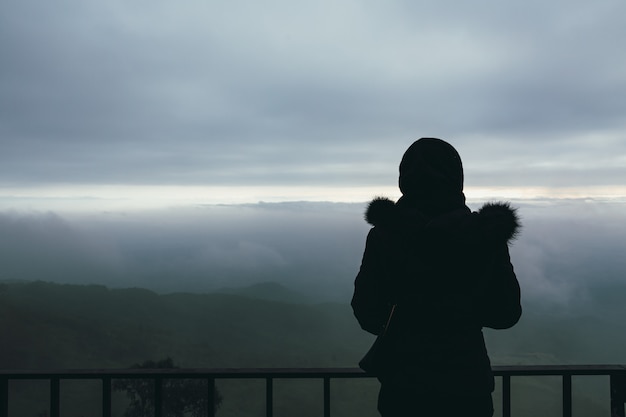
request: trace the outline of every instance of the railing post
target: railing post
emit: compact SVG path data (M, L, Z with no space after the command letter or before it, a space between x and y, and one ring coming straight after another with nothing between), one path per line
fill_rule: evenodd
M8 382L8 378L0 378L0 417L8 417Z
M162 398L163 378L157 376L154 380L154 409L155 407L154 413L155 417L162 417L162 408L163 403Z
M626 401L626 373L622 372L617 373L610 374L610 393L611 413L611 417L626 417L625 412L624 404Z
M111 400L111 377L104 377L101 379L102 385L102 417L111 417L112 413Z
M50 417L60 417L60 381L59 377L52 377L50 380Z
M324 389L323 387L324 405L324 417L330 417L330 377L327 376L323 378Z
M502 376L502 417L511 417L511 382L510 375L506 374Z
M266 417L272 417L273 415L273 381L272 377L267 377L266 380Z
M563 374L562 379L562 397L563 417L572 417L572 378L571 374Z
M207 417L215 417L215 378L208 378L207 381Z

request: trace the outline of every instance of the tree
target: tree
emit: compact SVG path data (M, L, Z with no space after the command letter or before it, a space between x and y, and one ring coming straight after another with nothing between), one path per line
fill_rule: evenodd
M200 379L163 379L162 396L163 415L175 417L205 417L208 413L208 381ZM125 391L130 403L124 414L125 417L143 417L153 415L155 406L154 385L152 380L136 378L138 379L118 379L113 381L113 389L117 391ZM130 369L175 369L180 367L175 365L173 359L169 357L159 361L148 360L142 363L132 365ZM223 399L216 387L214 393L214 411L218 409Z

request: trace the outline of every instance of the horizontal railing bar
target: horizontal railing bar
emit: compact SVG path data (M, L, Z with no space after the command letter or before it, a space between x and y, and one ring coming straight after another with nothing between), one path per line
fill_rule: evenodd
M101 379L105 378L118 379L146 378L144 379L161 378L187 379L202 378L233 379L250 379L271 377L278 379L284 378L298 379L331 377L332 378L363 378L374 377L358 368L197 368L191 369L176 368L172 369L76 369L54 370L0 370L0 378L13 379L48 379L52 378L67 379ZM608 375L626 372L626 365L517 365L513 366L496 366L492 367L495 376L506 375L517 376L580 375Z
M222 379L250 379L270 377L275 378L322 378L330 374L334 378L364 378L372 376L357 368L226 368L222 369L212 368L200 368L194 369L174 368L172 369L80 369L58 370L0 370L0 376L9 379L48 379L56 376L62 379L95 379L110 378L114 379L143 378L149 379L158 377L162 378L191 379L208 377Z
M626 365L516 365L514 366L492 366L494 375L499 376L505 375L518 376L540 376L579 375L583 376L604 375L609 375L615 373L621 373L626 371Z

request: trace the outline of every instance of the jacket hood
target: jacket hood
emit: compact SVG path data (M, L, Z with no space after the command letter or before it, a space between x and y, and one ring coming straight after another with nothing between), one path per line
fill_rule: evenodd
M433 215L455 209L465 207L465 196L463 192L464 173L461 159L455 148L449 143L437 138L421 138L413 143L405 152L400 163L398 184L404 199L412 200L412 204L426 214Z
M367 223L375 227L391 228L411 233L428 230L432 231L456 229L467 227L472 228L490 240L510 242L518 236L521 228L521 223L516 209L507 202L492 202L484 204L477 212L472 212L466 207L434 217L429 217L418 210L403 205L384 197L377 197L369 203L364 216Z

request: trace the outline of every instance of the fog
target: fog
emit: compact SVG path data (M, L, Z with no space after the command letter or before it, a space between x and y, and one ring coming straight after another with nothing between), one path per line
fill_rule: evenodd
M172 354L185 367L354 367L371 343L371 336L359 329L348 305L369 227L362 218L366 204L293 202L238 205L213 205L141 211L64 212L6 211L0 213L0 281L22 280L80 284L101 284L113 288L143 287L160 293L186 292L201 293L234 291L236 295L157 295L141 290L112 291L99 287L63 287L40 284L11 286L0 286L6 297L5 332L11 335L2 353L4 368L83 368L122 367L150 358L159 359ZM506 331L484 330L493 365L625 363L626 326L623 296L626 292L626 228L624 203L605 200L543 199L513 201L522 218L523 230L511 247L511 256L522 290L523 317L517 325ZM515 412L521 415L558 415L561 386L529 378L518 381L513 391ZM584 386L577 381L574 396L582 402L582 415L608 415L607 383L587 380ZM240 288L267 282L278 283L290 290L275 286L263 286L264 291L276 289L278 302L260 300L258 287L251 292ZM21 396L37 416L43 407L31 402L32 392L15 390L12 398ZM354 415L375 414L375 405L366 405ZM239 394L226 393L226 400L236 404ZM479 209L481 202L470 201L470 208ZM290 406L299 409L302 403L288 400Z
M120 211L82 213L6 211L0 213L0 262L3 266L0 280L42 280L63 283L101 284L113 287L143 287L159 292L209 292L227 287L234 288L261 282L277 282L291 289L305 293L315 301L348 302L354 277L358 270L368 228L362 216L366 204L293 202L238 205L216 205L126 212ZM514 201L522 218L523 228L520 237L511 245L511 256L522 287L524 304L533 310L560 313L594 310L593 302L600 294L611 293L613 287L625 285L626 221L623 203L593 200L543 200ZM481 202L470 202L471 209L479 209Z
M336 297L338 290L346 294L347 284L353 277L367 229L360 213L364 205L336 204L285 203L232 206L212 206L122 213L70 214L4 212L0 218L1 250L0 261L4 266L3 279L46 280L71 283L95 283L118 287L142 287L161 292L186 291L209 291L224 287L239 287L258 282L275 281L303 291L314 291L320 295Z

